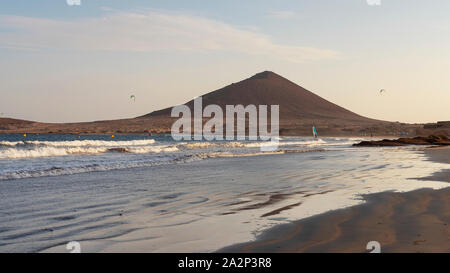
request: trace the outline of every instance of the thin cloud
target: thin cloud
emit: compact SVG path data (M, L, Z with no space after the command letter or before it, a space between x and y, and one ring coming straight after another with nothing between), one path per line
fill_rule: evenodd
M271 18L282 19L288 19L293 18L296 14L295 12L291 11L270 11L267 13L267 17Z
M264 55L292 62L300 62L338 58L338 51L293 45L276 44L269 36L256 31L240 28L218 21L202 17L183 14L177 14L154 11L143 13L110 13L103 17L72 20L61 20L14 16L0 16L0 27L13 30L6 32L0 33L0 46L12 48L32 48L39 49L46 48L76 50L121 51L147 52L156 51L228 51L256 55Z

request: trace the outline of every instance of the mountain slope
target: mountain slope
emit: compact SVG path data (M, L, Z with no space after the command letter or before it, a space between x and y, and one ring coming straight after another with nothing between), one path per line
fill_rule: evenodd
M241 104L245 106L250 104L259 105L280 105L280 120L293 119L315 119L319 120L328 119L334 120L339 119L347 121L364 122L373 122L374 120L363 117L324 99L288 80L270 71L266 71L257 74L250 78L209 93L202 96L203 100L203 106L211 104L216 104L225 109L225 105L234 105ZM163 116L170 116L171 108L172 107L153 112L142 117ZM192 110L193 101L190 101L186 103Z

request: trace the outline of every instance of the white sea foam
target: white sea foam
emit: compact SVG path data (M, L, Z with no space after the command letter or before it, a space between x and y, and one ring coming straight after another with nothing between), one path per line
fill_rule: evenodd
M151 146L139 147L135 147L127 148L126 151L132 153L144 154L147 153L164 153L175 152L179 150L176 146L170 145L160 145L156 146Z
M101 154L109 152L118 152L139 154L156 153L168 153L191 150L205 150L221 148L234 149L245 148L250 149L254 149L272 145L272 142L256 141L234 141L212 142L187 142L175 143L164 145L157 145L152 138L147 140L115 141L91 140L59 141L18 141L12 142L4 141L0 142L0 159L14 159L27 158L50 157L77 155L90 155ZM308 147L335 146L350 145L356 142L356 139L332 139L328 140L320 139L316 140L304 139L302 140L288 138L279 142L278 146L283 147Z
M204 159L196 156L180 156L178 157L168 157L160 158L157 160L139 161L108 163L89 164L85 165L77 166L52 167L44 169L18 170L0 173L0 180L22 179L27 178L44 177L66 175L85 173L92 172L115 170L155 166L169 164L175 164L191 162Z
M94 140L85 140L63 141L13 141L15 142L1 141L0 146L22 146L27 145L55 147L87 147L85 146L94 147L113 147L136 146L140 146L154 144L156 140L152 139L142 140L118 141L114 141Z
M119 151L133 153L150 153L173 152L179 150L175 147L166 145L153 145L156 141L152 139L148 140L116 141L86 140L64 141L28 141L8 142L6 141L0 142L0 147L3 146L0 150L0 159L36 158L37 157L49 157L75 155L92 155L105 153L111 151Z
M256 141L252 142L248 141L244 141L240 142L236 141L230 141L228 142L193 142L191 143L185 142L178 144L179 147L187 149L198 149L214 147L244 148L257 148L265 146L272 146L274 143L267 141ZM330 143L322 139L316 140L291 141L279 142L278 146L318 146L327 144L330 145L337 145L337 143ZM357 141L350 141L343 143L338 143L340 145L352 144Z
M41 157L62 156L72 155L87 154L95 154L104 153L108 151L108 149L104 147L64 147L60 148L52 147L38 147L33 149L23 149L11 148L0 150L0 159L6 159L29 158Z

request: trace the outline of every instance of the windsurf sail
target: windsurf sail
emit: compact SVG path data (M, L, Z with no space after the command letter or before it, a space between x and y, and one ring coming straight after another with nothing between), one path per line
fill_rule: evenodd
M314 125L312 128L313 133L313 137L316 138L318 138L318 134L316 129Z

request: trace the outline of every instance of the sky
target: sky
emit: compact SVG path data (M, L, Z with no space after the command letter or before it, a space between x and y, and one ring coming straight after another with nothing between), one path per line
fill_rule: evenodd
M450 0L380 0L380 5L376 5L377 0L294 0L290 1L244 0L235 1L183 0L146 1L142 0L80 0L80 5L74 5L78 0L0 1L0 117L11 117L46 122L75 122L136 117L166 107L181 104L195 97L249 77L261 71L270 70L332 102L364 116L391 121L418 123L450 120L450 76ZM378 92L382 89L387 91L382 95ZM136 100L129 98L135 94Z

